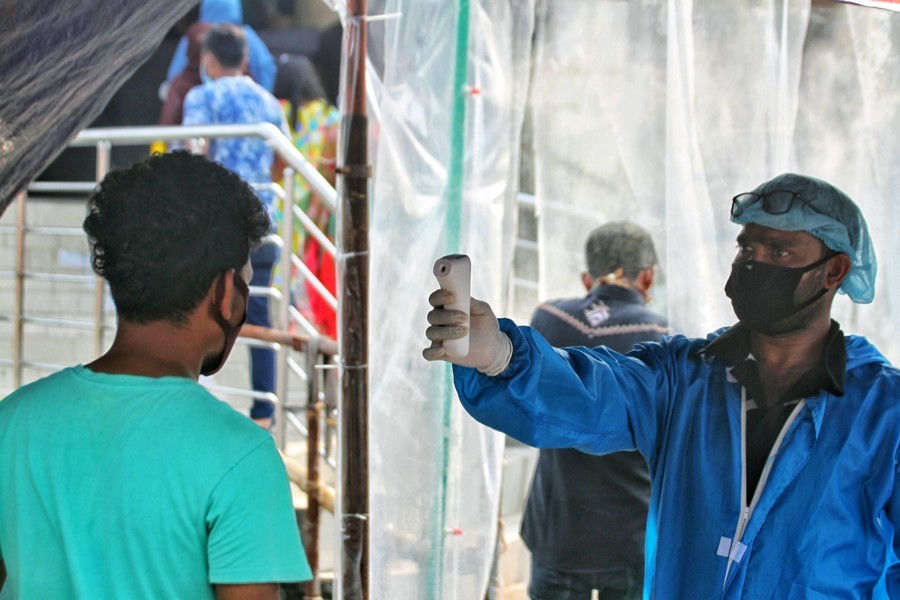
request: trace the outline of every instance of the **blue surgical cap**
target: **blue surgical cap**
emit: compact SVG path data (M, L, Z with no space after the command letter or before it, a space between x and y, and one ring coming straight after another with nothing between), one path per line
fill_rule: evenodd
M820 240L831 250L847 254L851 258L852 268L838 290L858 303L870 303L873 299L877 265L876 258L866 223L860 210L847 194L836 187L820 179L792 173L784 173L758 186L753 192L757 194L764 194L777 190L783 190L797 193L807 203L796 201L786 214L770 214L764 211L762 201L750 205L737 217L731 216L732 222L742 225L752 223L780 230L795 231L806 231Z

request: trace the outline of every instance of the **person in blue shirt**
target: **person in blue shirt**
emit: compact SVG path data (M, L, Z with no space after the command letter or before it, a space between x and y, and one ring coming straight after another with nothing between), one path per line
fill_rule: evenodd
M553 348L533 329L495 318L489 305L473 299L468 323L463 313L440 308L454 298L444 289L431 294L426 359L453 361L454 382L462 404L475 419L538 448L574 448L599 454L636 448L647 460L651 481L644 594L646 598L857 599L900 597L899 538L894 533L900 522L900 373L865 338L844 334L829 312L838 291L860 304L872 301L877 266L866 223L859 209L845 193L821 179L786 172L731 200L731 220L740 226L738 249L725 289L739 322L699 340L676 336L638 345L624 355L602 346ZM470 353L462 359L447 358L441 342L470 334Z
M247 70L252 78L269 92L273 91L277 70L275 60L268 48L253 28L247 25L242 25L243 19L241 0L202 0L199 13L199 23L213 24L230 23L241 27L248 44L248 59ZM167 70L166 81L171 84L176 77L188 66L188 36L186 35L180 39Z
M247 46L243 31L234 25L225 23L214 27L206 33L201 54L201 73L206 82L190 90L184 100L183 125L236 124L271 123L277 127L290 139L288 126L281 106L277 99L250 78L242 74L247 58ZM235 172L248 182L255 184L267 184L272 182L271 172L274 160L274 152L264 139L256 137L224 138L211 141L207 150L209 157ZM275 351L263 348L251 348L251 385L256 392L274 393L276 384ZM274 244L264 244L251 254L254 276L250 286L266 287L270 285L271 275L277 256L277 249ZM264 327L271 327L268 297L252 295L248 312L248 323ZM265 428L271 428L274 416L274 405L271 401L256 398L250 411L251 418ZM275 214L272 191L260 190L259 197L266 205L273 219Z

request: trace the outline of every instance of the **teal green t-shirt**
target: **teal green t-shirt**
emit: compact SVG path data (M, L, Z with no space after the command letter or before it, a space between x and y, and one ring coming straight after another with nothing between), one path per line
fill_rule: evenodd
M0 402L0 552L8 573L2 596L17 598L215 598L213 584L304 581L311 575L300 540L285 469L270 435L189 379L174 377L154 378L96 373L77 365L24 387Z

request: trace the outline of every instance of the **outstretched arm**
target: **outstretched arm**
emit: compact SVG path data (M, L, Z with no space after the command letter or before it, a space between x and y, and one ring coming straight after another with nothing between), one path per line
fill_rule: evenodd
M667 409L665 350L658 345L649 345L627 356L602 348L553 348L535 331L526 327L520 328L507 319L498 321L487 304L473 299L471 305L471 320L467 325L464 313L442 309L453 297L445 290L438 290L428 300L435 308L428 315L429 326L425 335L433 344L422 353L429 360L444 360L454 364L454 383L463 406L476 420L532 446L544 448L575 448L596 454L640 448L649 462ZM442 346L443 341L463 336L469 331L469 354L461 358L447 357Z

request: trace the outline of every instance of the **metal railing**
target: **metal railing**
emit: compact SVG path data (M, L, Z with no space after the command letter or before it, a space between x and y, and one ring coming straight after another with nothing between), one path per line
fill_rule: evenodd
M335 190L319 172L280 130L269 122L256 124L234 125L158 126L107 128L86 129L80 132L69 145L73 147L97 146L99 158L103 146L108 153L108 144L125 145L144 145L157 140L170 141L211 138L256 137L263 138L284 161L309 183L313 192L324 201L330 210L336 210L337 198Z

